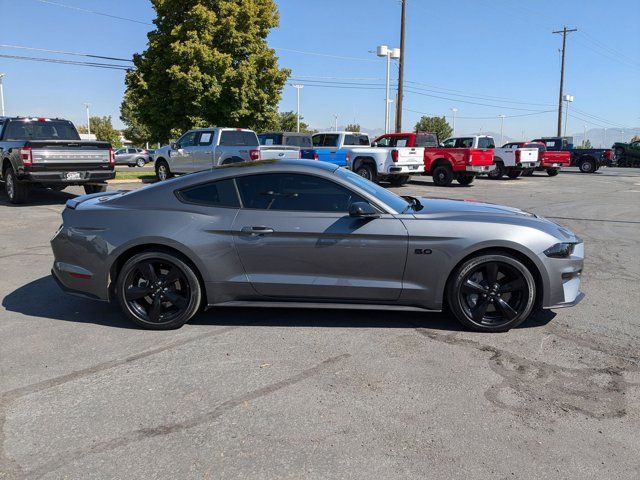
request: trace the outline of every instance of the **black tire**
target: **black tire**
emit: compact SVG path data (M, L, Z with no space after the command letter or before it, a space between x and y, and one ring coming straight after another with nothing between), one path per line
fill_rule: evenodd
M164 160L160 160L155 164L156 177L158 181L163 181L168 179L172 177L173 175L170 170L168 163Z
M29 184L22 182L18 180L12 167L8 166L3 173L3 176L5 184L5 192L11 204L22 204L27 202L31 188Z
M377 182L377 176L375 170L373 166L367 163L360 163L356 169L355 173L366 179L375 183Z
M410 175L396 175L389 178L389 180L390 184L395 187L399 187L404 185L408 183L410 179Z
M84 185L84 190L86 194L90 194L106 192L107 188L107 184L86 184L88 185Z
M126 316L135 323L147 329L164 330L179 328L192 318L197 312L202 302L202 289L194 268L184 259L176 255L160 251L148 251L135 255L125 262L118 275L116 286L116 295L121 308Z
M527 169L523 169L521 176L526 177L532 177L534 172L534 169L532 168L525 168Z
M504 176L505 172L505 168L503 163L501 162L496 162L495 164L495 168L490 171L489 171L487 175L489 179L496 180L500 179Z
M456 178L456 180L459 184L464 185L469 185L473 183L475 179L475 175L462 174L458 174Z
M517 169L509 169L507 172L507 177L510 179L515 179L519 177L522 173L524 171Z
M579 168L582 173L592 173L596 171L596 164L594 160L589 158L588 158L581 160L579 164Z
M60 185L52 185L48 187L50 190L58 192L63 191L66 187L66 185L62 184Z
M549 177L553 177L558 175L559 171L559 169L555 168L550 168L546 170L546 172Z
M454 271L447 285L447 304L457 319L465 326L476 331L489 332L504 332L519 325L525 321L534 313L536 301L536 285L532 274L526 266L516 258L508 254L500 252L490 252L466 260Z
M141 168L144 167L146 162L145 162L144 158L140 157L141 158L137 158L135 164L136 166Z
M435 185L440 186L449 186L452 182L454 177L452 169L447 165L440 165L433 169L432 174L433 181Z

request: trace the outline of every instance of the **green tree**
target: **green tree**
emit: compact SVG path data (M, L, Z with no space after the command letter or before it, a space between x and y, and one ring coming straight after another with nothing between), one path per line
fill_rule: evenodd
M635 135L631 140L631 142L633 142L640 141L640 135Z
M140 122L138 118L135 114L130 103L123 102L121 109L121 114L120 118L127 126L122 132L125 138L131 141L134 145L143 146L148 142L152 142L152 137L148 128Z
M593 148L591 143L589 139L586 139L582 141L582 143L576 148L581 149L588 149Z
M271 129L276 131L291 132L296 132L297 126L297 114L292 111L287 111L285 112L279 112L277 118L275 125ZM307 124L302 121L303 117L301 115L300 120L300 132L304 133L308 133L310 132L308 124Z
M451 136L453 130L447 121L445 117L434 117L422 116L415 126L415 132L425 132L436 133L439 141L441 141Z
M190 128L215 125L261 129L274 124L282 89L291 71L279 68L277 55L265 42L270 30L279 24L279 16L274 0L150 0L156 12L155 29L148 34L148 47L144 52L133 56L135 69L128 72L125 79L126 89L121 112L128 125L133 128L136 122L148 130L151 140L164 142Z
M360 125L356 123L352 124L348 124L345 128L345 131L357 133L360 133L361 129Z
M90 119L90 132L95 135L97 140L111 143L112 147L117 148L122 146L120 139L120 132L113 127L112 123L111 116L105 116L101 117L93 116ZM87 125L81 125L77 127L78 132L84 134L88 133Z

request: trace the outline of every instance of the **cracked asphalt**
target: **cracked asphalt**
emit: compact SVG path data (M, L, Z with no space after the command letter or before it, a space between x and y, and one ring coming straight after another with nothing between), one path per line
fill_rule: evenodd
M470 187L437 188L424 176L397 190L405 194L475 199L519 207L548 217L571 228L585 240L587 258L582 283L587 297L578 307L542 313L519 328L503 334L479 334L461 331L455 321L443 314L295 309L215 309L202 314L179 331L157 332L139 330L125 320L115 306L63 295L49 275L52 259L48 241L58 227L65 200L80 191L36 193L30 206L12 207L0 193L0 478L89 479L232 479L510 478L531 479L640 478L640 170L610 168L589 176L569 170L552 179L540 174L528 179L494 181L479 179Z

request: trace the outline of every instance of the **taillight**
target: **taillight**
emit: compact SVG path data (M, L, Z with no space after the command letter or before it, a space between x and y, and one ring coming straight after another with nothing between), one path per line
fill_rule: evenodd
M317 153L315 151L313 154L313 160L317 160L315 161L319 160L319 157Z
M298 152L298 159L302 159L302 152L300 149Z
M345 157L345 158L347 165L350 161L350 155L348 152Z
M397 149L393 149L391 152L392 161L397 164L398 160L399 153Z
M249 150L250 160L255 161L260 160L260 150L258 149Z
M612 150L608 149L609 150L605 150L604 155L606 159L611 160L612 158Z
M115 164L115 156L114 152L112 148L109 148L109 166L114 166Z
M24 166L31 166L33 162L32 161L32 151L31 147L24 147L20 149L20 157L22 162Z
M518 148L515 152L515 158L516 162L519 162L521 157L521 152Z

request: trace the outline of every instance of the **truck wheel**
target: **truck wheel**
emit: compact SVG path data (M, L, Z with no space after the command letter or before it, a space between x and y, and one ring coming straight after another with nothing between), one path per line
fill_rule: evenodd
M523 177L532 177L534 172L534 169L532 168L525 168L527 169L523 169L522 174Z
M165 160L161 160L157 162L155 170L156 170L156 176L159 181L164 181L173 176L173 175L170 171L169 166Z
M580 162L579 167L580 171L583 173L592 173L595 171L596 167L595 162L591 159L585 159Z
M5 169L3 176L5 181L5 191L11 204L21 204L26 202L28 198L30 190L30 186L27 184L18 180L11 166L10 166Z
M397 176L392 176L389 180L390 184L395 187L399 187L404 185L408 183L411 176L407 175L395 175Z
M505 173L505 168L502 162L496 162L495 164L495 168L489 171L487 175L489 179L497 180L503 177Z
M559 171L557 168L550 168L546 170L548 176L553 177L558 175Z
M376 178L377 176L374 169L371 165L365 163L361 163L355 171L355 173L368 180L376 183Z
M86 194L90 194L106 192L107 188L107 184L86 184L88 185L84 185L84 190Z
M459 184L464 185L469 185L474 182L475 176L476 175L473 175L459 174L456 179Z
M452 183L453 179L453 173L450 167L445 165L442 165L435 168L432 173L432 177L434 182L436 186L448 186Z
M522 173L522 170L514 169L509 169L507 172L507 177L510 179L515 179L519 177Z

